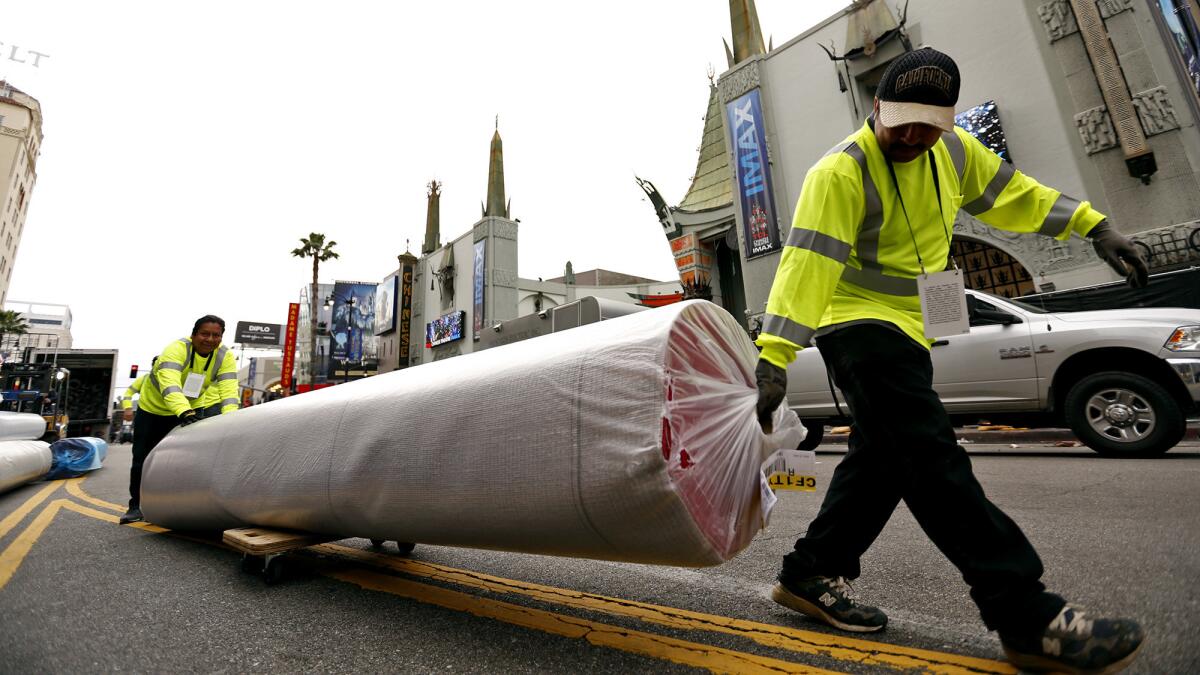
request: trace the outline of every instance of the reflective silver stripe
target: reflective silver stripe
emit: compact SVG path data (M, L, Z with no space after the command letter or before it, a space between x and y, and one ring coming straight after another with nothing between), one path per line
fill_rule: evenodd
M857 256L863 266L878 269L883 268L878 261L879 238L883 223L883 212L881 199L868 168L865 153L859 145L853 143L843 151L856 160L861 169L865 211L864 218L855 247Z
M965 154L965 150L962 141L954 131L943 133L942 139L946 146L960 182L961 183L964 174Z
M964 204L961 208L972 215L977 215L991 209L994 205L996 200L1015 175L1015 168L1008 162L1002 160L996 173L989 182L980 196L968 204Z
M1045 236L1056 237L1063 233L1067 228L1073 215L1079 206L1080 202L1061 193L1047 215L1038 233Z
M786 246L809 250L841 263L845 262L849 255L851 249L850 245L826 234L813 230L793 227L788 235Z
M848 266L843 269L842 279L848 282L869 290L887 295L902 296L914 296L918 294L917 283L916 279L904 278L886 275L877 270L867 269L861 270Z
M781 337L801 346L807 346L816 330L803 325L784 317L766 313L762 327L762 332Z
M220 369L225 357L228 352L227 348L222 346L217 352L215 360L216 364L214 369L214 373L215 372Z
M161 361L156 364L157 369L166 369L178 371L183 371L185 367L181 364L170 362L165 362Z
M855 145L854 141L845 141L836 145L822 156L825 157L843 152L845 152L851 145Z
M226 398L221 401L220 405L222 406L232 405L237 406L239 401L235 398Z
M238 375L236 372L230 372L217 375L213 381L218 382L228 380L236 380Z
M183 391L181 387L171 385L167 387L161 391L164 398L169 395L174 393L178 393L183 394Z

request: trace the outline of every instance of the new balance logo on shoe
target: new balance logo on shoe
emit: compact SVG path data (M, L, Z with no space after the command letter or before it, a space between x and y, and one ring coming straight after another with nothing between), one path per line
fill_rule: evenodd
M1081 636L1087 636L1091 634L1093 629L1093 621L1085 618L1082 612L1074 611L1068 606L1056 616L1049 626L1049 630L1070 633Z
M1088 618L1080 608L1067 604L1040 634L1021 634L1001 633L1000 638L1006 655L1011 662L1021 669L1042 672L1087 673L1098 675L1108 675L1127 667L1135 657L1146 635L1137 623L1128 619Z
M773 588L771 597L774 601L784 606L840 629L855 632L872 632L882 630L887 624L886 614L877 608L861 604L855 600L849 583L842 577L806 577L808 578L782 580Z

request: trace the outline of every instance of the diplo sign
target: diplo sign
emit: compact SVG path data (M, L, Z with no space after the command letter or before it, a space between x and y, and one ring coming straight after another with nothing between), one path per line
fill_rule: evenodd
M280 324L274 324L239 321L236 328L235 342L245 345L261 345L278 346L282 343L283 329Z

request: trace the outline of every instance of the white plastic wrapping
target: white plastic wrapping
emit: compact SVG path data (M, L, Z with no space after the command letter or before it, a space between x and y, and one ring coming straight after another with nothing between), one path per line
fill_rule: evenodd
M50 470L52 462L52 454L48 443L35 440L2 440L0 444L0 493L41 478Z
M714 565L730 558L746 546L761 527L759 465L775 448L797 445L804 431L786 405L776 412L775 435L764 437L755 419L755 349L742 328L718 306L698 300L644 312L256 406L173 431L148 457L143 474L141 508L149 521L175 529L218 529L254 525L390 540L686 566Z
M37 414L0 411L0 441L17 440L36 440L41 438L46 431L46 420Z

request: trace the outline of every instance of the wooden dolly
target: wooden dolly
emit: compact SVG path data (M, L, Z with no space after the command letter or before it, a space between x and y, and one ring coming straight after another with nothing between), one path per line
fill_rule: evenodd
M345 538L339 536L282 530L259 527L248 527L225 530L222 537L223 543L242 553L241 566L242 571L253 574L260 574L267 585L275 585L282 580L284 572L283 561L279 557L287 552ZM415 548L415 544L403 542L396 542L400 554L407 555ZM384 540L371 539L372 546L378 548L383 545Z

